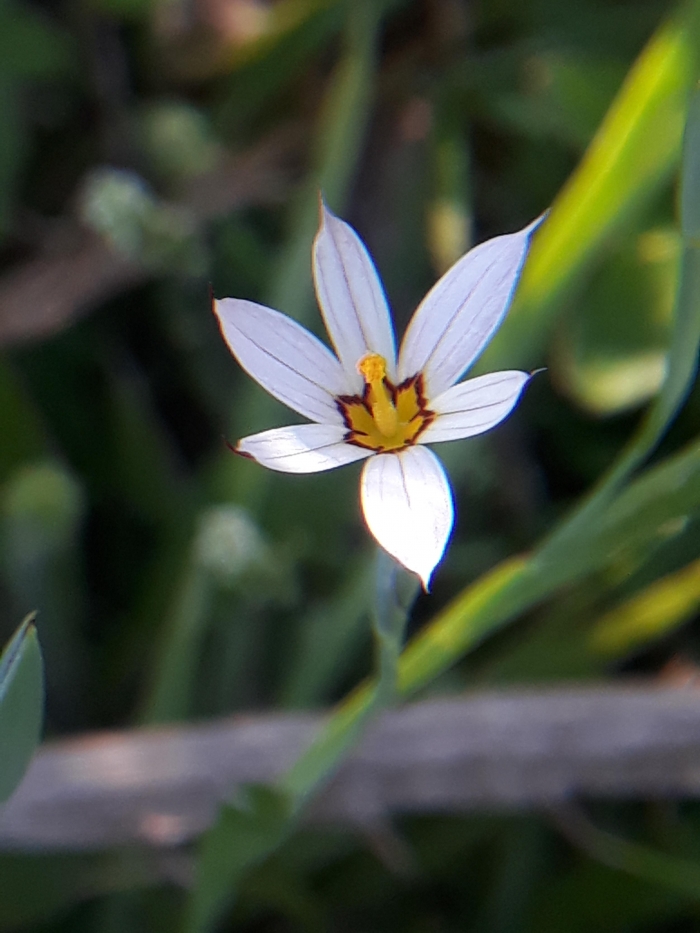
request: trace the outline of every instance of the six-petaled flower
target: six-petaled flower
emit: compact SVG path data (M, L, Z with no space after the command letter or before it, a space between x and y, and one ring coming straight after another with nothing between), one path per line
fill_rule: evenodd
M432 287L413 315L397 355L391 318L381 282L366 248L354 230L322 205L321 226L312 248L314 280L321 312L336 355L301 325L281 313L247 300L228 298L213 302L224 338L242 368L274 396L313 423L273 429L241 439L235 450L269 468L292 473L319 472L365 458L361 481L361 505L367 525L379 544L427 585L443 554L452 528L454 513L450 484L438 459L426 445L478 435L496 425L511 412L531 375L517 371L497 372L458 382L485 347L507 311L537 221L521 231L487 240L467 253Z

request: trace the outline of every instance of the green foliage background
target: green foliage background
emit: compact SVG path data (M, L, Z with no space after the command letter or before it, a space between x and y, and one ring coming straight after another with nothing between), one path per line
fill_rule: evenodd
M370 671L368 582L373 549L359 517L356 467L314 476L276 475L230 455L223 440L288 422L290 415L241 374L222 342L209 309L209 291L266 302L319 330L309 270L319 191L361 234L378 262L400 329L427 288L472 242L520 227L552 206L531 252L512 311L477 368L545 366L510 421L488 436L442 447L459 508L455 535L430 594L417 602L400 672L404 696L491 686L695 672L698 659L700 459L700 394L692 387L700 329L700 112L691 104L682 185L677 180L691 92L700 74L700 5L649 0L280 0L273 4L241 0L0 0L0 644L33 609L45 660L49 737L93 728L188 721L254 708L311 709L337 702ZM366 839L351 834L298 832L244 877L221 930L553 931L691 931L700 923L700 814L694 805L597 806L596 817L619 838L602 839L597 860L569 846L544 817L483 816L401 820L395 830L410 856L410 873L381 858ZM154 931L180 929L188 894L140 851L86 855L0 855L0 930ZM351 699L350 716L367 702L367 688Z

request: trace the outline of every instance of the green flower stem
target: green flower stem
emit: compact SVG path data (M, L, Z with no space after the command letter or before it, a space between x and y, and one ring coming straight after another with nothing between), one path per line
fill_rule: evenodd
M392 704L397 699L399 662L409 612L418 591L418 580L402 568L382 550L378 549L376 562L375 597L372 618L376 655L376 676L369 686L354 693L331 718L313 743L291 768L280 782L280 789L291 798L293 811L299 811L307 800L338 766L346 754L355 744L369 721L381 710Z
M418 580L398 566L382 551L377 554L373 619L377 661L377 674L375 680L355 691L330 718L313 743L274 787L250 787L241 789L236 804L223 808L216 823L203 837L198 860L197 879L185 912L183 933L202 933L213 929L225 906L235 898L238 886L248 871L281 846L296 828L305 804L330 777L361 736L363 730L376 713L394 701L398 694L399 660L409 611L418 589Z
M398 663L403 644L408 614L417 594L418 580L407 572L382 550L378 548L376 570L376 589L372 620L375 643L377 679L374 692L373 708L378 709L391 705L398 696Z

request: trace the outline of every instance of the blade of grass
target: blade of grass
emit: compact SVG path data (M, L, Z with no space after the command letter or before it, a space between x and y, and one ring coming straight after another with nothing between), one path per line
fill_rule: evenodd
M695 91L689 106L685 137L683 171L681 181L681 230L683 249L680 278L676 297L673 332L667 360L664 382L639 430L610 470L586 498L569 521L550 537L544 551L554 553L573 543L588 523L597 521L617 491L631 474L643 463L660 440L683 403L696 375L698 350L700 343L700 240L696 237L700 227L700 187L695 183L700 174L700 92Z
M480 361L477 369L485 371L511 367L531 367L540 364L546 337L570 287L613 234L625 226L670 177L680 155L688 99L698 74L700 4L694 0L682 4L673 16L653 36L633 66L581 162L555 202L545 224L535 237L513 306L506 321Z
M590 647L597 655L616 657L657 640L681 625L696 613L700 600L700 560L695 560L680 570L666 575L607 612L594 623L590 632Z

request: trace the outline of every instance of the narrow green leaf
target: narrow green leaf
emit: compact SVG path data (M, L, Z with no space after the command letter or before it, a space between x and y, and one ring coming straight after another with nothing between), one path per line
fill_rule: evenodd
M140 719L144 723L152 724L176 721L185 718L192 713L195 674L199 660L201 639L206 631L206 619L211 608L213 588L211 579L191 558L182 570L179 581L172 594L172 602L165 619L162 641Z
M688 126L686 130L682 182L682 199L685 205L680 221L684 247L674 315L674 327L666 365L665 380L644 421L621 455L592 491L577 508L572 516L555 531L544 544L543 555L556 559L556 555L576 549L579 538L590 534L590 529L602 520L614 496L634 471L642 465L662 437L683 403L696 375L698 351L700 343L700 244L688 234L689 210L693 209L695 194L690 193L700 155L696 150L700 137L700 109L697 91L689 112Z
M277 790L261 786L248 786L242 793L238 805L224 806L215 825L203 838L198 865L198 876L193 895L188 905L184 928L187 933L201 933L213 927L226 905L232 898L236 887L244 873L251 867L261 861L285 839L292 827L293 808L289 798Z
M43 714L43 671L41 653L32 615L26 618L0 656L0 802L9 797L25 772L40 738Z
M489 635L562 587L605 565L627 549L643 547L680 531L688 516L700 509L700 444L695 444L646 473L622 492L598 521L580 529L578 537L555 550L546 544L531 555L512 558L502 563L467 589L442 611L407 647L401 660L401 688L404 695L410 695L450 666Z
M338 210L344 199L358 160L370 112L376 61L378 31L383 4L356 3L347 16L345 32L345 51L330 82L319 121L315 160L316 165L297 203L290 226L290 236L282 253L270 295L270 306L283 310L300 321L308 318L312 294L311 247L319 222L318 196L322 192L327 202L334 210Z
M695 614L700 603L700 561L696 560L677 572L666 575L615 607L597 620L590 632L590 647L595 653L615 657L664 636Z
M598 255L612 234L622 226L651 199L672 173L680 154L688 99L698 72L698 22L700 7L695 0L682 4L676 15L656 32L635 63L580 164L556 200L545 224L535 237L513 306L505 323L481 359L478 369L488 371L513 365L528 366L540 362L547 334L569 288L587 265Z

